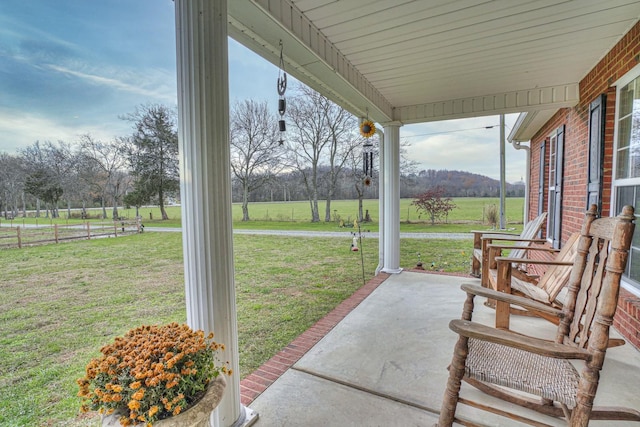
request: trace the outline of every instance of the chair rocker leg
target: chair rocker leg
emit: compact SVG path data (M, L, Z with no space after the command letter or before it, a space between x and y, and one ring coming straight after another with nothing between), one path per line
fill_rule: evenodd
M462 380L486 394L518 405L533 410L542 414L554 417L560 419L567 419L565 411L562 407L546 399L539 401L521 396L516 396L503 390L499 387L465 376ZM640 411L631 408L602 406L594 406L591 411L589 418L591 420L597 421L607 420L640 422ZM461 403L464 400L460 399Z
M454 349L454 356L451 364L448 369L449 371L449 376L444 394L443 401L437 426L442 427L451 427L455 419L456 408L458 403L460 390L465 371L465 363L468 353L468 338L460 335Z
M563 409L558 405L548 403L523 396L518 396L507 392L501 388L466 376L462 380L486 394L500 399L540 413L560 419L565 419L565 415Z
M594 406L591 412L590 419L593 420L608 420L627 421L631 421L640 422L640 411L631 408L619 407L614 407Z
M618 338L610 338L608 344L608 348L611 348L621 346L626 344L626 342L624 339Z

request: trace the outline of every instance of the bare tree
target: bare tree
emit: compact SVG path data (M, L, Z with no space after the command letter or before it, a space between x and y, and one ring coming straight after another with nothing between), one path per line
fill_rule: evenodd
M67 207L67 217L71 217L71 211L72 199L77 196L78 184L78 168L80 155L78 150L70 144L60 140L56 146L50 142L46 142L44 147L48 165L52 170L55 181L59 184L63 191L61 197L63 194ZM56 216L59 216L57 202L56 204Z
M287 117L291 123L287 131L288 162L300 173L310 205L312 222L319 222L318 196L319 190L319 168L324 147L331 141L324 118L324 111L320 104L330 101L326 98L314 91L308 94L302 90L290 100L287 112Z
M307 87L301 85L297 90L297 94L292 99L288 108L287 118L290 125L287 132L288 154L288 163L300 173L310 204L312 222L320 222L318 203L320 192L320 184L324 183L327 191L327 205L325 213L325 221L331 221L331 209L330 205L340 172L348 158L348 154L353 150L356 144L353 131L358 129L356 121L350 114L327 98ZM322 175L322 165L326 165L327 175Z
M400 162L399 166L401 183L404 185L410 184L410 177L416 175L418 168L419 163L416 161L410 158L408 152L411 145L410 142L405 139L400 141L399 153L400 155Z
M6 153L0 153L0 211L4 210L5 218L8 214L9 210L15 218L18 211L19 200L21 199L22 203L23 217L26 211L24 194L25 176L25 170L20 157L10 155Z
M365 151L364 147L360 149L356 148L349 153L348 160L346 167L346 173L349 182L353 184L358 201L358 221L361 222L366 218L363 212L363 204L366 188L373 185L373 179L377 176L374 165L370 165L369 176L365 171L363 158ZM367 152L371 152L373 159L379 158L379 143L377 143L377 137L375 137L376 141L369 140L373 142Z
M329 142L327 145L327 158L329 170L325 178L327 191L326 195L325 216L325 222L331 221L331 203L342 171L350 156L361 144L364 140L359 135L357 119L343 108L326 99L327 102L323 102L318 106L324 110L324 117L329 135ZM304 91L310 92L311 88Z
M96 140L87 134L81 137L81 143L82 151L85 157L84 167L88 168L92 173L86 177L89 181L90 185L97 191L100 196L101 204L103 215L103 219L107 219L106 206L106 202L109 198L113 207L112 215L113 219L118 219L118 213L117 208L120 200L126 189L127 185L126 181L128 176L126 172L127 158L122 139L116 139L109 142L104 142Z
M53 217L58 217L58 202L65 192L70 193L74 168L77 166L77 158L70 145L60 140L57 145L47 141L41 146L37 140L33 145L21 150L21 155L27 168L28 173L25 183L26 191L47 204L47 217L49 209Z
M284 150L278 141L278 127L277 118L268 109L266 101L259 103L252 100L246 100L242 103L236 103L232 109L230 121L231 163L232 171L241 188L242 196L242 203L243 221L250 221L248 207L250 194L269 183L282 168L281 156Z

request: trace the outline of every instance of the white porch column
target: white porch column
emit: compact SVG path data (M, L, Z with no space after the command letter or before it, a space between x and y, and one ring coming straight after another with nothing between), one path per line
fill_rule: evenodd
M378 185L379 191L378 198L379 196L379 255L378 266L376 267L375 274L377 275L384 267L385 234L384 225L385 193L384 188L385 186L384 181L385 177L384 162L384 132L377 128L376 132L379 137L379 181Z
M227 380L227 386L222 402L211 418L212 425L225 427L243 424L246 416L240 401L237 324L235 300L231 203L229 124L227 25L227 0L175 0L177 44L177 56L180 169L183 245L187 314L187 322L193 328L215 333L215 340L226 345L226 350L221 357L229 361L234 372Z
M398 273L402 270L399 266L400 260L400 184L400 122L392 122L384 124L383 164L384 170L384 213L382 226L384 230L384 263L382 271L388 273Z

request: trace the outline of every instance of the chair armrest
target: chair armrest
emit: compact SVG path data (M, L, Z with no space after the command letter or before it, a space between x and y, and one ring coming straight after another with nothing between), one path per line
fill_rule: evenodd
M574 263L571 261L537 260L530 259L526 258L520 258L500 257L496 257L495 259L497 263L505 262L512 263L522 264L541 265L547 265L568 266L572 266Z
M515 249L523 251L540 251L555 254L561 251L555 248L538 246L523 246L503 245L491 244L486 247L489 249L493 248L502 249Z
M572 346L560 344L537 338L515 333L507 330L496 329L482 324L464 320L452 320L449 324L450 329L462 336L491 342L522 350L549 357L561 359L576 359L589 360L592 356L587 350Z
M490 269L496 269L498 264L498 259L506 259L510 262L519 265L527 264L528 258L520 257L511 257L503 256L502 251L505 250L514 250L523 251L525 256L529 256L530 251L537 251L552 254L556 254L560 250L552 248L535 246L523 246L495 245L491 244L486 247L488 265ZM545 264L553 263L553 261L544 261Z
M462 284L461 287L466 293L501 301L533 310L549 314L560 318L564 317L563 311L538 302L531 299L497 291L479 286L470 284Z
M480 249L482 245L482 237L489 234L498 235L504 237L519 237L519 234L510 233L506 232L498 232L494 231L492 232L485 230L472 230L474 243L474 249Z
M491 241L495 240L513 242L521 242L540 243L542 244L547 243L547 239L529 239L518 236L508 237L510 236L503 236L491 234L492 235L484 235L480 238L483 240L491 240Z
M472 230L469 232L476 234L492 234L506 236L512 235L513 236L519 236L519 234L517 234L510 232L504 232L493 230Z

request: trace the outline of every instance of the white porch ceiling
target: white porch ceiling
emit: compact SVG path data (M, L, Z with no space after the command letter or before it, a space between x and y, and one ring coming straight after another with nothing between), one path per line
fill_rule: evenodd
M229 0L229 35L277 65L279 60L279 42L283 41L286 71L359 116L368 115L377 122L399 121L406 124L494 114L548 110L574 105L579 101L578 83L587 73L640 18L640 1L620 0L354 0Z

